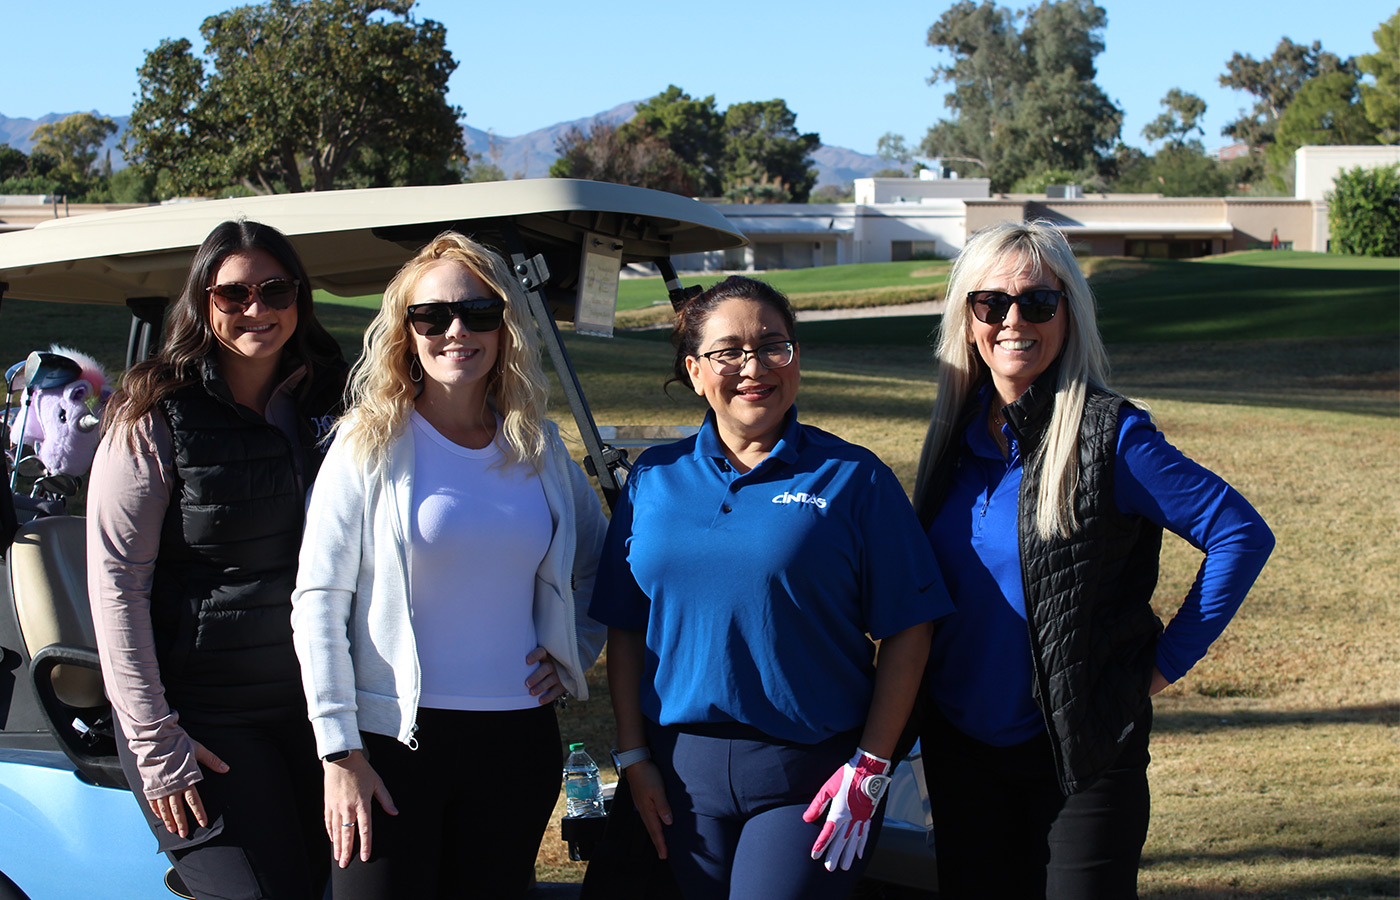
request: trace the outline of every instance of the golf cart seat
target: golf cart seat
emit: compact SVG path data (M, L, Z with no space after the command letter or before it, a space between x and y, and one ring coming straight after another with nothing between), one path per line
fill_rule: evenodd
M126 782L115 754L110 705L104 693L86 585L85 520L67 515L37 518L19 527L11 546L9 570L16 616L30 664L30 676L43 716L62 749L85 776L99 784L122 787Z

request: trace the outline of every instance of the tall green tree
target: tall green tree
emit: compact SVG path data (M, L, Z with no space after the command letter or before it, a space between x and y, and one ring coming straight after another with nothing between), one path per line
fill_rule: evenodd
M1301 87L1279 120L1273 145L1268 150L1270 162L1276 166L1282 165L1301 145L1349 145L1374 143L1376 130L1367 118L1359 100L1358 82L1355 75L1347 71L1333 71L1313 78Z
M796 127L796 115L781 98L767 101L736 103L727 108L724 118L724 146L722 168L723 195L732 202L807 202L819 173L810 164L810 155L821 145L818 133L799 133Z
M920 148L925 155L947 159L964 158L979 167L968 174L987 174L994 190L1005 190L1015 181L1043 170L1100 171L1121 131L1122 113L1095 82L1095 57L1105 49L1101 33L1107 24L1106 12L1090 0L1047 0L1019 14L987 0L979 4L961 0L946 11L928 30L927 45L951 53L951 63L935 67L929 83L948 82L953 85L944 102L954 115L931 126Z
M1354 71L1354 64L1322 49L1320 42L1315 41L1310 45L1299 44L1284 36L1271 56L1261 60L1236 52L1226 64L1226 72L1218 77L1222 86L1246 92L1255 98L1255 106L1221 129L1223 134L1257 149L1263 149L1273 142L1278 121L1297 93L1310 78L1336 71Z
M818 134L800 134L796 127L796 116L783 100L736 103L720 114L713 96L696 99L672 84L665 91L637 105L635 117L619 127L599 125L586 132L573 128L555 143L560 157L551 168L550 176L584 178L630 184L694 196L722 195L736 202L806 202L819 175L810 165L810 155L820 143Z
M1193 132L1204 135L1204 130L1198 123L1208 107L1198 95L1175 88L1171 88L1161 102L1164 112L1142 129L1142 135L1151 141L1166 140L1169 146L1180 148L1187 146L1188 140Z
M0 182L15 177L22 176L28 172L29 158L24 152L10 146L6 143L0 143Z
M725 140L724 115L718 110L713 94L701 99L694 98L675 85L669 85L666 90L637 105L634 117L619 128L623 140L637 140L650 137L664 141L684 164L695 193L707 196L717 195L721 188L721 170Z
M270 0L265 4L238 7L206 19L200 29L207 44L206 61L193 55L187 39L163 40L139 68L140 93L123 149L145 172L169 171L176 191L203 194L236 183L258 193L328 190L337 186L453 182L466 158L458 122L461 111L446 102L446 81L457 65L445 46L445 29L438 22L413 17L414 0Z
M1358 68L1374 80L1360 84L1361 101L1367 118L1376 129L1378 141L1389 144L1400 143L1400 10L1372 33L1379 51L1358 57Z
M35 144L30 156L47 157L53 163L48 175L59 182L64 193L74 197L85 195L98 179L94 167L101 144L119 129L112 119L87 113L77 113L58 121L37 126L31 136Z
M1152 156L1123 154L1119 158L1119 176L1113 184L1114 191L1120 193L1155 193L1170 197L1220 197L1234 194L1234 174L1230 167L1203 153L1199 147L1188 144L1184 146L1165 146Z
M609 123L599 122L585 132L577 127L571 128L555 142L559 157L550 167L550 177L585 179L624 184L688 195L695 193L689 167L664 140L641 132L628 132Z
M913 161L913 155L907 146L905 138L901 135L891 132L886 132L877 140L876 155L886 162L888 167L875 173L873 177L898 177L907 176L909 172L906 167Z

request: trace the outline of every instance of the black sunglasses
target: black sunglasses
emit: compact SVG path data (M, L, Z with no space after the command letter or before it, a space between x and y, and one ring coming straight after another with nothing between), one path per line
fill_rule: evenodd
M979 321L988 324L998 324L1004 321L1013 303L1019 304L1021 317L1030 323L1041 324L1050 321L1056 314L1058 305L1065 293L1060 290L1038 288L1013 297L1002 291L983 290L969 292L967 298L972 307L973 314Z
M266 280L258 284L231 282L212 285L206 289L219 309L226 314L244 313L256 295L264 305L274 310L285 310L295 302L299 291L299 280L278 277Z
M497 297L483 297L447 302L437 302L411 305L407 307L407 320L419 336L439 336L446 332L454 318L458 319L466 329L475 333L491 332L500 328L503 322L505 300Z

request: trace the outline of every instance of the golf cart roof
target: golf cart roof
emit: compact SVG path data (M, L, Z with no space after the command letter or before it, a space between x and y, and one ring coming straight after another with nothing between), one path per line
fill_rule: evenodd
M499 222L510 221L533 253L548 250L577 259L585 234L604 235L622 244L622 262L652 261L680 254L732 248L747 243L742 234L712 207L679 195L608 183L560 179L538 179L441 186L382 188L197 201L48 221L29 231L0 235L0 276L5 296L23 299L120 305L135 297L174 297L181 290L194 251L217 223L242 217L274 226L289 236L311 275L313 286L345 297L379 293L402 264L436 234L451 227L497 246Z

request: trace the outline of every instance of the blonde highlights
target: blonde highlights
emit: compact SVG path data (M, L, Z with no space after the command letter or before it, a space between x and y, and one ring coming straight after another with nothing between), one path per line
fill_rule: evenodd
M384 292L381 308L365 332L362 355L351 372L348 410L336 427L352 445L355 461L368 470L386 463L391 444L406 428L419 389L409 372L416 355L406 311L426 271L444 261L462 265L506 301L497 362L487 381L487 399L505 422L498 439L508 459L538 467L545 451L545 416L549 387L541 364L539 339L522 289L499 254L460 234L449 231L439 235L399 270Z
M1065 342L1060 354L1051 419L1039 451L1025 465L1035 467L1039 480L1035 517L1037 534L1043 538L1070 535L1076 526L1074 500L1080 472L1078 450L1080 426L1089 387L1108 390L1108 356L1097 327L1093 295L1063 235L1049 222L997 224L974 233L952 266L937 347L939 369L938 390L928 450L941 456L958 437L959 417L971 393L990 373L969 337L971 313L966 294L979 288L982 280L1009 257L1018 259L1034 273L1051 272L1061 283L1065 293L1058 315L1067 316Z

